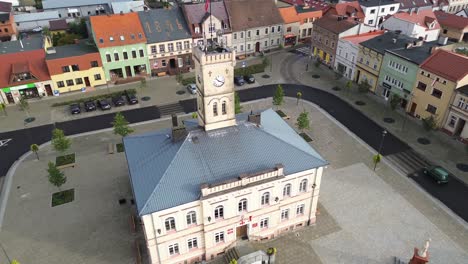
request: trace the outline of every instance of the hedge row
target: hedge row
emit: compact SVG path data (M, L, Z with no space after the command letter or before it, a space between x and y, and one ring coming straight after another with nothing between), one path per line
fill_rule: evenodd
M184 78L181 83L182 83L183 86L189 85L189 84L193 83L197 82L196 81L195 77L190 77L188 78Z
M123 91L119 91L117 92L109 93L105 94L88 97L86 97L74 100L61 102L52 104L52 107L63 106L72 104L76 103L78 104L83 103L87 101L95 101L103 99L111 98L117 96L123 96L124 94L124 92ZM134 89L127 89L127 92L130 94L136 94L136 90Z

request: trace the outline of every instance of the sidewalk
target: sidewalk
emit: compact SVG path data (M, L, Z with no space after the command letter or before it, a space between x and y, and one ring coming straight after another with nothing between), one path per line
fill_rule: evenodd
M353 85L351 91L346 91L345 85L348 79L342 78L337 80L335 72L322 65L318 68L309 63L309 71L305 72L305 66L309 59L302 57L297 60L293 67L292 72L296 74L296 78L304 85L308 85L325 90L343 99L400 139L405 142L417 152L421 154L433 163L441 165L453 173L460 179L468 184L468 172L463 172L456 167L456 163L468 163L467 154L465 149L465 145L442 132L438 131L427 132L421 125L421 121L397 111L392 111L389 106L385 106L380 98L371 93L364 94L357 92L357 86ZM416 141L421 137L428 138L432 143L428 145L422 145ZM390 124L383 121L384 117L394 118L395 122ZM354 103L358 101L366 102L364 106L359 106ZM340 87L340 91L333 90L333 87ZM313 78L312 75L319 75L321 78Z

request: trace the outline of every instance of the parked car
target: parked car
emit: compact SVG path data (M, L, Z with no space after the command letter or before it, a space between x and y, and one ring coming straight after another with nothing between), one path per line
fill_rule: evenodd
M70 107L70 111L72 115L79 114L81 113L81 110L80 105L75 103L76 104L71 104Z
M125 102L123 98L121 97L123 96L115 96L117 97L113 97L112 100L115 106L121 106L125 105Z
M111 108L111 106L107 99L102 99L97 101L97 105L102 109L100 110L110 110Z
M34 32L42 32L43 28L40 26L36 27L31 30Z
M255 79L253 75L249 74L251 75L246 75L243 77L246 82L250 84L255 83Z
M424 171L423 169L424 174L428 175L434 179L439 184L444 183L448 183L450 173L446 170L443 168L439 166L431 166L427 168L424 168Z
M125 97L126 97L129 104L134 105L132 104L137 104L138 102L138 100L135 94L133 93L129 93L129 92L125 90L124 93Z
M234 79L234 83L239 86L241 86L245 84L245 82L242 76L235 76Z
M84 103L84 107L86 111L86 112L95 111L96 109L96 104L92 101L87 101L85 102Z
M196 94L197 92L197 88L195 84L190 84L187 86L187 90L192 94Z

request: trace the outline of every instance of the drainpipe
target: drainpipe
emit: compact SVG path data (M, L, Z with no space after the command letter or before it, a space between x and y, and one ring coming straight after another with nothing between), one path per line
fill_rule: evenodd
M310 226L310 218L311 218L314 199L314 195L316 186L316 182L318 170L316 169L315 177L314 178L314 182L312 186L311 202L309 210L309 215L307 223L308 226Z

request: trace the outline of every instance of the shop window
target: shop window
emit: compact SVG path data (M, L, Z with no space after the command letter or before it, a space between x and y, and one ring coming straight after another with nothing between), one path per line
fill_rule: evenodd
M67 87L68 86L73 86L74 84L74 82L71 78L70 80L66 80Z
M83 84L83 79L81 78L77 78L76 77L75 82L77 85L82 84Z
M60 88L66 87L65 86L65 85L63 81L58 81L57 83L57 87Z
M99 74L95 74L94 77L95 80L101 80L101 75Z

